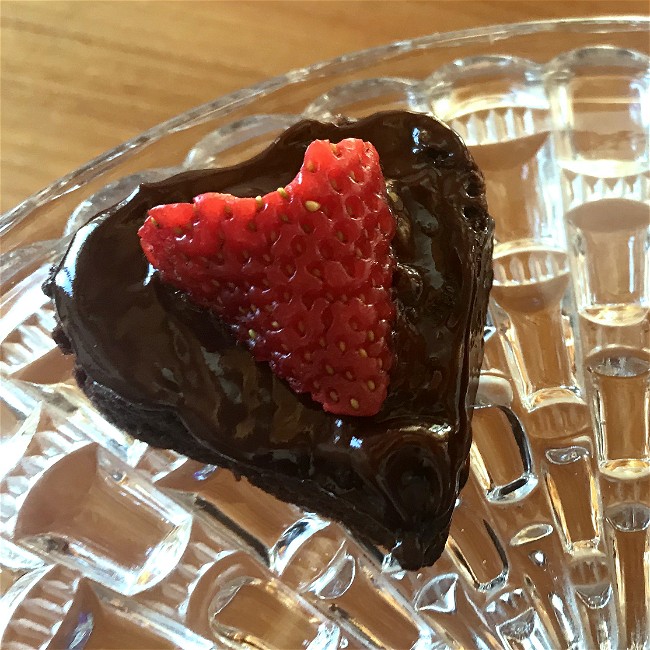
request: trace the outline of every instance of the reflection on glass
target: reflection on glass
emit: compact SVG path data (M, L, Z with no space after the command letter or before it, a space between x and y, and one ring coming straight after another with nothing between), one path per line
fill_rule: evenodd
M602 538L599 497L591 462L589 450L579 446L550 449L546 452L546 461L544 465L544 476L553 513L567 553L573 555L596 549L600 546Z
M614 348L589 360L587 367L592 384L594 424L598 455L601 472L625 479L638 477L650 473L650 354L647 359L640 357L634 349Z
M120 461L94 444L86 444L60 457L44 471L27 482L22 504L15 521L14 537L23 545L40 554L47 554L58 561L83 570L95 579L124 594L136 593L165 577L173 568L188 539L191 515L161 494L147 487Z

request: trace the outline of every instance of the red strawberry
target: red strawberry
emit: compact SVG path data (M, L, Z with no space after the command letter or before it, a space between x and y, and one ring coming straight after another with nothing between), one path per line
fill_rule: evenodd
M258 198L238 198L228 194L208 193L196 197L193 202L158 206L150 210L139 232L144 253L165 281L187 292L193 301L214 311L222 320L229 324L238 340L249 347L256 360L268 362L275 373L286 380L296 392L308 392L329 413L370 416L378 412L386 396L392 357L389 347L389 335L394 312L390 291L394 262L390 245L396 226L386 200L386 189L375 148L359 139L345 139L336 146L327 141L313 141L307 149L301 170L291 184Z

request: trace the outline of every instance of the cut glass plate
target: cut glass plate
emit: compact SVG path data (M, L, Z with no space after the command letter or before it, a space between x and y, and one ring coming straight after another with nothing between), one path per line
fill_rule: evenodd
M0 642L3 648L241 648L334 650L348 648L461 649L650 648L650 88L648 19L607 17L498 26L401 42L293 72L197 108L155 128L58 181L3 216L1 345L0 554ZM434 567L407 573L380 550L359 544L340 525L274 499L222 468L203 465L172 452L150 448L107 423L75 386L71 363L53 343L54 313L40 286L76 228L95 212L127 197L139 182L161 178L177 170L228 165L257 154L285 128L303 117L360 116L390 108L432 112L461 134L485 174L490 210L496 220L495 279L485 337L486 351L473 426L470 478L458 501L446 550Z

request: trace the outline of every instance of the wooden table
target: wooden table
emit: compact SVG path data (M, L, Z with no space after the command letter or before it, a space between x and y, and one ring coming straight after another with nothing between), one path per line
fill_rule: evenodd
M18 1L4 0L0 6L2 14L2 210L8 209L37 190L95 156L163 120L213 98L272 76L350 51L438 31L454 30L489 24L558 17L604 14L648 14L648 1L608 0L467 1L393 2L205 2Z

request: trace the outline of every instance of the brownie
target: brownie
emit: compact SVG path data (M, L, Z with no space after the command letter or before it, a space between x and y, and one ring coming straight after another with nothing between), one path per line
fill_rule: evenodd
M83 391L111 422L153 446L173 449L198 460L229 468L279 498L340 521L356 536L389 550L406 570L433 564L444 548L454 504L467 475L471 413L482 357L482 336L492 278L491 263L493 223L487 212L483 179L461 139L447 127L426 114L391 111L359 120L303 121L288 129L267 150L250 160L230 168L185 172L160 182L143 185L125 201L97 215L77 233L62 261L55 267L44 289L53 298L60 323L57 339L63 350L76 356L76 377ZM151 207L164 203L187 202L200 194L213 191L249 197L263 194L289 183L300 167L306 147L316 138L337 142L350 136L371 142L378 152L397 229L391 246L396 259L392 296L397 311L390 340L394 358L386 400L378 413L370 418L328 414L306 394L296 394L263 363L257 363L213 312L195 306L182 292L165 285L145 260L137 233Z

